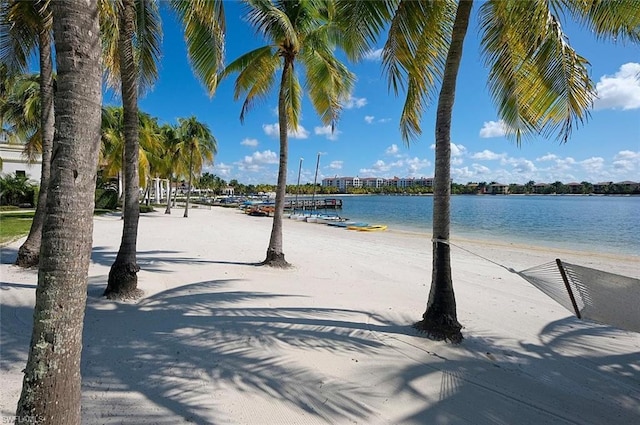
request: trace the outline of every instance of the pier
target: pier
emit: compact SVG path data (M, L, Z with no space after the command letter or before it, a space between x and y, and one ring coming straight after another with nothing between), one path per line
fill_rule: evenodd
M285 209L302 209L306 210L319 209L342 209L342 200L334 198L327 198L323 199L301 199L295 200L289 199L285 200Z

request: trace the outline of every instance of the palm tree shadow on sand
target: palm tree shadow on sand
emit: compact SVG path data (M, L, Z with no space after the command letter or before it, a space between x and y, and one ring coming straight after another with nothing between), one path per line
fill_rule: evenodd
M270 411L277 412L280 404L329 423L363 420L372 414L371 408L360 400L371 399L372 394L356 385L323 375L297 363L294 359L278 354L278 347L303 352L317 352L341 354L375 352L384 345L368 335L369 325L348 320L355 314L366 316L366 312L320 308L304 308L238 307L238 303L250 301L255 305L266 305L275 299L295 296L270 293L224 290L231 281L215 280L190 284L156 294L135 304L107 304L101 299L90 296L85 320L82 368L83 380L83 414L88 422L108 419L163 424L174 424L177 416L188 422L211 423L211 418L218 418L221 424L230 422L218 404L224 403L227 388L235 392L252 393L246 400L261 400L265 402L266 423ZM141 404L136 401L142 397L152 403ZM403 332L403 328L392 329L392 325L388 328L394 332ZM229 397L231 404L241 402ZM412 332L408 325L405 332Z
M538 344L521 342L516 350L507 349L508 343L492 335L467 335L461 345L441 346L437 354L414 346L415 350L404 350L403 354L411 358L413 364L393 371L379 370L380 375L393 382L398 389L424 401L422 408L399 421L404 424L446 423L451 424L516 424L565 423L574 424L637 423L640 413L640 356L627 352L637 335L631 332L627 336L614 328L586 323L570 317L547 324L539 336ZM617 343L628 353L614 353Z

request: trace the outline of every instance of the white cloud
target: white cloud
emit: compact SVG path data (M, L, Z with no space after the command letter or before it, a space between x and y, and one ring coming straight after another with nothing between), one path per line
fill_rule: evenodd
M504 165L511 165L514 172L519 173L532 173L536 171L536 168L532 161L522 158L508 158L501 161Z
M364 121L368 124L372 124L372 121L373 123L375 117L374 116L370 116L368 115L364 117Z
M342 106L346 109L358 109L364 107L367 103L367 99L365 98L357 98L350 95L345 100L344 98Z
M342 133L338 130L336 129L335 128L333 132L332 129L330 125L326 126L320 127L315 127L314 130L314 134L317 135L322 135L326 137L328 139L334 141L338 139L338 135Z
M471 155L472 160L473 159L482 160L497 160L505 158L505 154L498 154L488 150L483 150L485 151L475 153L475 154Z
M451 156L454 157L458 157L463 156L466 152L466 147L460 144L451 143Z
M613 76L605 75L601 77L599 82L596 84L597 98L594 102L594 109L615 109L628 110L640 108L640 63L627 63L622 65L618 71Z
M393 144L385 150L385 154L390 155L396 155L399 151L399 149L397 145L395 144Z
M257 147L258 145L258 140L256 139L246 138L241 141L241 145L251 147Z
M364 54L364 59L366 60L373 61L377 61L381 60L382 48L378 48L380 49L370 50Z
M332 161L328 166L330 169L339 170L343 168L343 161Z
M620 171L622 172L629 173L639 168L640 162L640 152L636 152L630 151L625 150L620 152L614 157L613 166L616 171Z
M482 138L487 138L502 137L506 135L508 128L506 124L505 124L503 120L495 121L484 122L483 126L478 134Z
M213 172L221 177L221 178L226 179L230 176L233 169L234 168L230 165L223 163L215 163L213 168Z
M377 121L379 123L386 123L391 121L391 118L382 118Z
M604 159L600 157L594 157L581 161L580 162L581 167L582 166L584 170L589 171L599 171L603 169L604 165Z
M431 162L425 159L421 159L416 157L405 160L404 163L407 168L409 176L416 176L420 170L422 170L430 166Z
M279 160L278 155L274 152L270 150L259 152L254 152L251 156L246 156L240 161L236 163L240 171L257 172L263 170L264 166L269 165L278 164Z
M536 158L536 161L541 161L539 162L546 161L554 161L558 159L558 158L555 154L551 154L549 153L541 157Z
M309 137L309 133L303 126L299 125L296 131L288 130L288 136L295 139L305 139ZM279 126L278 122L273 124L263 124L262 128L267 135L271 137L279 137Z

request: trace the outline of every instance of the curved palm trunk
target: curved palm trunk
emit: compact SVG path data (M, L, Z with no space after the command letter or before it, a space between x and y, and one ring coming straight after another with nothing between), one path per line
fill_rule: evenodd
M458 5L443 77L442 87L439 95L436 122L436 133L433 222L433 250L432 281L426 310L421 321L415 324L416 328L426 332L435 339L442 339L458 342L462 340L461 326L457 319L456 304L451 273L449 237L450 233L450 201L451 189L450 166L450 131L458 70L461 60L464 40L468 26L473 0L461 0Z
M276 267L285 268L291 266L286 260L283 252L282 219L284 212L284 201L286 193L286 179L288 155L288 136L287 129L288 125L285 104L285 83L289 80L293 65L293 59L285 57L279 94L278 110L279 120L280 152L279 167L276 192L275 208L269 245L267 251L266 258L261 264Z
M40 85L41 107L41 118L40 122L42 137L42 159L40 189L38 197L38 202L28 238L19 249L15 265L22 267L32 267L38 265L39 259L39 252L41 247L42 231L46 213L47 189L49 184L51 169L51 158L54 133L53 78L52 73L53 67L51 49L51 41L49 32L43 31L39 36Z
M189 173L188 186L186 202L185 211L183 217L187 218L188 216L188 211L189 207L191 190L192 178L193 156L193 147L191 144L190 151Z
M68 0L51 3L53 18L58 78L55 102L56 117L50 180L47 197L45 221L43 228L31 345L25 370L22 390L16 413L16 422L79 425L81 421L81 382L80 365L84 313L86 305L88 273L92 242L96 174L100 142L102 81L97 3L83 0Z
M137 289L137 273L140 269L136 260L138 221L139 223L139 184L138 167L139 145L138 93L136 66L134 62L132 43L134 33L135 11L135 0L124 0L120 12L120 42L119 50L120 60L125 144L124 165L125 182L124 207L123 214L124 220L121 244L115 261L110 270L107 287L103 295L111 299L127 299L136 298L141 295L141 291Z

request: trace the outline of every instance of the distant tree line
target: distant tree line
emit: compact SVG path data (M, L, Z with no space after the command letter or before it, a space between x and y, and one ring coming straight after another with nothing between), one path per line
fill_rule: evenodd
M596 184L584 181L579 184L565 184L559 181L542 185L530 180L525 184L512 183L508 185L508 194L596 194L615 195L640 194L640 183L629 184L619 183ZM416 195L433 193L433 188L428 186L411 186L407 187L383 186L378 188L366 187L348 187L346 192L334 186L323 186L319 183L314 186L311 182L303 185L287 185L287 194L311 195L354 194L403 194ZM236 180L230 180L228 184L216 176L206 173L201 177L198 188L203 189L213 189L215 194L222 194L222 187L233 187L235 195L254 195L260 193L274 192L277 186L268 184L247 185L240 183ZM489 189L496 181L475 183L471 181L465 184L451 183L451 193L456 195L489 193ZM203 184L211 179L217 179L215 184Z

